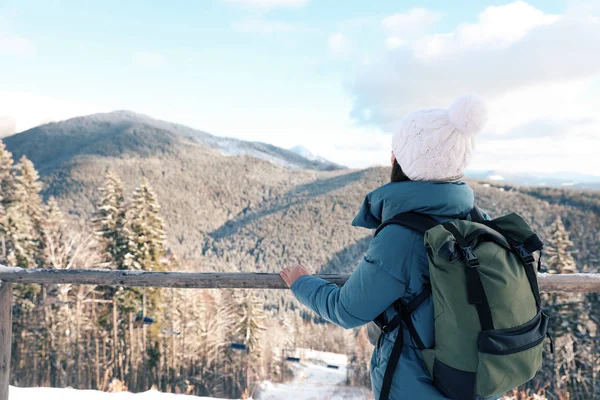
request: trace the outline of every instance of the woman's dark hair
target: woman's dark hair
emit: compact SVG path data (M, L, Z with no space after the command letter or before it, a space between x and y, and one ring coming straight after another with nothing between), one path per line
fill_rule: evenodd
M411 180L405 175L396 159L394 162L392 169L391 178L391 182L398 182L407 181Z

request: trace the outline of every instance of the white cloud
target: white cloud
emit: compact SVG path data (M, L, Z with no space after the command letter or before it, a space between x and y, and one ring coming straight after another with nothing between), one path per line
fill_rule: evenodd
M445 34L430 35L415 41L413 48L417 57L422 58L438 57L447 54L455 53L462 50L474 50L491 45L495 48L507 47L521 39L536 28L546 25L550 25L558 21L560 17L556 15L548 15L522 1L518 1L504 6L491 6L479 15L478 22L473 24L461 24L453 32Z
M1 31L0 32L0 53L6 53L11 55L22 56L32 56L36 54L37 49L35 44L31 41L25 38L17 36Z
M392 35L404 39L413 37L417 35L425 33L429 27L437 22L443 17L443 13L431 11L423 8L414 8L405 13L397 13L384 18L381 23L384 28Z
M328 43L329 49L331 53L335 56L342 57L348 55L352 49L352 45L350 41L344 34L340 33L334 33L329 36Z
M600 75L600 52L596 51L600 46L600 22L596 22L588 15L566 15L549 24L545 18L531 19L532 28L528 30L523 26L519 39L512 30L510 21L519 20L519 15L508 15L503 7L493 7L482 14L477 24L460 26L453 32L443 35L432 35L412 41L409 45L386 52L379 60L362 69L352 88L355 101L352 115L361 122L378 124L385 127L416 108L446 106L457 96L466 92L475 91L488 98L498 98L511 92L528 87L540 86L531 97L546 102L550 100L542 93L548 83L592 79ZM530 16L528 5L518 2L506 6ZM491 27L504 25L509 39L501 40L499 30ZM480 32L487 32L487 41L483 42L480 36ZM369 119L364 118L364 110L371 110ZM569 90L570 85L563 85L560 90ZM473 32L474 38L465 32Z
M16 132L16 120L14 117L4 116L0 116L0 138L12 135Z
M311 0L220 0L227 3L244 6L251 8L268 9L277 8L297 8L305 6Z
M162 66L166 64L166 60L164 56L160 54L151 52L137 52L132 55L132 61L135 65L146 68L157 68Z
M351 116L361 124L374 125L386 131L393 131L399 121L409 112L428 107L447 107L457 96L470 92L477 92L489 101L490 119L485 132L480 138L481 146L479 154L488 154L481 161L492 163L498 160L499 154L489 152L497 145L497 149L507 152L517 136L527 137L529 141L545 140L555 143L544 147L528 146L524 151L531 155L514 164L543 168L550 168L558 164L547 164L554 154L543 155L544 149L565 147L567 142L572 143L564 157L563 169L569 169L571 163L592 173L591 162L575 160L588 154L590 144L600 149L600 123L597 117L597 105L600 101L600 32L600 19L586 8L574 8L560 16L546 14L521 1L499 7L489 7L480 14L477 23L461 24L448 33L426 35L403 42L401 37L386 40L387 50L367 65L362 65L350 89L354 101ZM538 151L541 164L533 162ZM551 124L560 128L550 129Z
M244 20L235 22L232 25L233 29L245 33L269 34L280 33L307 32L311 30L305 26L284 21L270 20L266 20L262 18L249 18Z
M512 172L533 172L546 173L575 172L599 176L600 162L597 156L597 149L600 142L596 139L581 139L576 142L567 138L523 138L525 139L483 141L479 144L471 165L472 170L494 170Z
M75 103L46 96L42 96L30 93L22 92L14 92L0 91L0 114L4 120L11 121L16 132L20 132L34 127L44 123L63 120L77 116L106 111L105 109L96 106L84 104L79 102Z
M408 40L400 38L395 36L391 36L386 39L386 47L389 49L396 49L403 46L407 45L409 42Z

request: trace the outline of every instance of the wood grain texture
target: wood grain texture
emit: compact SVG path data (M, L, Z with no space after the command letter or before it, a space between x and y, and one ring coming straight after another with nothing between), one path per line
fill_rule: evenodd
M166 272L123 271L107 270L64 270L20 269L16 268L4 269L0 268L0 280L8 282L21 283L36 283L40 284L55 283L88 284L98 285L177 288L201 288L224 289L228 288L265 289L284 289L288 287L278 274L274 273L200 273ZM600 292L600 274L564 274L560 275L540 274L539 279L541 292L577 292L581 293ZM350 275L342 274L322 274L316 276L329 281L338 285L343 285Z

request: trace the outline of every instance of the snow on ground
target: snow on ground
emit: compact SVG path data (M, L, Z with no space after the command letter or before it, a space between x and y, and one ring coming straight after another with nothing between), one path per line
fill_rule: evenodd
M372 398L369 390L365 389L346 386L347 372L347 359L345 355L299 349L295 352L286 352L286 356L299 357L300 363L286 361L293 372L294 376L284 383L272 383L268 381L263 382L254 394L254 400L368 400ZM217 400L211 397L202 397L163 393L152 391L134 394L126 392L114 393L109 393L92 390L84 390L49 388L20 388L10 386L9 400L112 400ZM328 366L338 366L337 370Z
M347 359L346 355L322 352L311 350L299 349L294 352L286 352L286 356L301 358L299 362L286 361L293 373L285 383L273 383L267 380L259 386L253 395L254 400L373 400L370 390L364 388L350 387L346 385L347 375ZM92 390L84 390L49 388L20 388L10 386L9 400L127 400L219 400L212 397L201 397L150 391L135 394L126 392L114 393L109 393ZM517 398L508 396L503 400L514 400ZM545 398L535 395L533 399L543 400ZM337 370L328 366L338 366Z
M272 383L268 381L263 382L254 395L256 400L276 400L283 399L306 400L368 400L372 398L370 391L366 389L346 386L347 374L347 357L344 355L307 350L300 350L295 354L285 354L291 356L300 358L300 363L288 362L294 373L293 379L284 383ZM337 366L338 369L329 368L328 365Z
M215 398L209 397L201 397L178 394L163 393L151 390L146 392L136 394L127 392L111 393L92 390L82 390L58 388L20 388L11 386L9 392L9 400L110 400L216 400Z

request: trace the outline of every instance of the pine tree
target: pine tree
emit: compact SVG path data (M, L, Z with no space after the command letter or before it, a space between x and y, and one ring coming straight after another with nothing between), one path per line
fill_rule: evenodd
M168 266L165 229L163 220L160 216L160 206L154 193L145 178L142 183L135 191L131 202L125 213L126 221L123 228L123 240L126 244L122 268L147 271L165 271ZM159 290L155 288L150 288L143 290L136 288L120 288L117 294L117 298L121 306L130 312L142 307L142 312L158 312L157 307L159 303Z
M64 216L55 199L51 197L45 209L44 216L41 225L41 236L42 268L63 269L69 267L71 253L74 247L73 240L67 235L67 227Z
M571 249L573 245L573 243L570 239L561 218L559 216L551 227L552 236L546 253L548 256L547 260L548 272L553 274L560 273L577 273L576 262L572 255Z
M128 210L128 252L125 258L125 264L128 268L147 271L165 271L167 264L165 257L167 252L165 226L163 220L160 215L160 207L156 195L145 178L141 185L135 190L131 204Z
M7 193L6 222L5 229L7 240L7 256L9 264L26 268L34 267L41 262L41 251L40 240L42 215L41 186L38 174L32 162L23 156L14 169L14 185L8 181L8 185L13 187Z
M105 262L119 269L125 269L125 255L127 251L126 224L126 214L123 184L118 175L112 171L107 172L105 186L100 189L102 198L97 210L92 218L92 222L99 237L105 249Z
M9 222L6 209L10 203L13 191L14 191L14 180L13 161L12 154L6 150L4 143L0 140L0 239L1 243L0 252L0 262L4 264L8 264L7 256L11 242Z
M127 244L122 266L128 269L147 271L166 271L168 266L165 226L160 214L160 206L156 196L145 178L142 183L135 191L125 214L126 222L122 231ZM156 288L147 288L143 289L135 288L120 288L116 295L116 299L123 312L137 312L136 320L140 321L149 316L155 321L150 327L142 324L142 347L145 351L142 355L142 371L150 370L149 375L146 371L141 377L142 386L146 384L161 356L160 349L161 331L164 321L161 317L164 310L164 303L161 298L161 291Z
M5 209L12 199L11 195L14 191L14 185L15 181L14 177L13 162L12 154L6 150L4 143L0 140L0 192L2 196L2 200L1 204Z
M247 347L248 354L245 358L245 363L244 367L245 373L245 388L249 388L250 382L254 380L253 377L261 374L259 358L262 351L263 341L264 337L263 333L265 329L264 324L265 315L264 308L264 303L256 295L254 291L241 291L241 296L238 300L239 320L235 334L239 335L240 339Z
M42 184L39 180L39 175L34 165L26 156L22 156L19 162L16 166L16 192L18 200L24 201L25 212L30 219L36 235L38 237L41 231L40 227L42 218L42 201L40 193L42 188Z
M265 318L264 305L262 301L257 297L254 291L244 291L241 298L239 300L239 317L240 317L237 329L237 333L239 333L244 344L246 344L250 353L260 353L262 342L262 333L265 329L263 323Z

